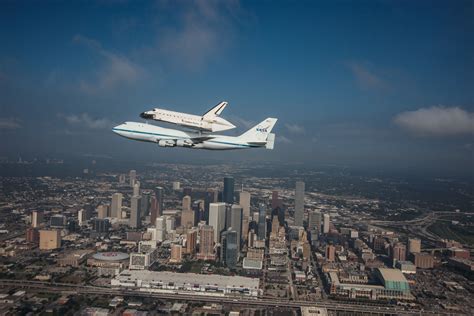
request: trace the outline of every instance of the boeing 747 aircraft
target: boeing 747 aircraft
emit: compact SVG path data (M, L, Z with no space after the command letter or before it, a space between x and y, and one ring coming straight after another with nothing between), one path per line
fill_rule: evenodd
M135 140L155 143L162 147L184 147L198 149L221 150L256 148L260 148L273 149L274 146L275 136L271 131L277 121L277 118L268 118L239 136L229 136L209 134L202 135L200 132L191 132L173 129L164 128L150 124L134 122L126 122L111 129L119 135L130 139Z
M233 124L219 116L227 105L227 102L221 102L201 116L178 112L157 108L141 113L140 116L145 119L151 119L155 120L183 126L190 128L208 132L216 132L223 131L235 128Z

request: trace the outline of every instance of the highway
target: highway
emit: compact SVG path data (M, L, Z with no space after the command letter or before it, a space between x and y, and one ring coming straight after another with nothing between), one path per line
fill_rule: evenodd
M365 303L362 305L331 300L327 300L311 302L305 301L295 301L272 299L255 298L236 296L218 296L202 295L179 293L159 293L127 288L115 288L91 286L85 286L62 283L52 283L36 281L20 281L0 279L0 287L12 288L49 293L56 293L64 295L75 294L109 295L114 296L149 297L165 300L179 301L184 302L200 302L226 304L264 308L271 306L274 307L287 307L298 308L302 306L317 307L325 308L332 311L358 312L368 314L401 315L420 315L421 311L407 311L399 307L389 306L383 306L375 304L369 305ZM430 314L429 312L423 311L422 314Z

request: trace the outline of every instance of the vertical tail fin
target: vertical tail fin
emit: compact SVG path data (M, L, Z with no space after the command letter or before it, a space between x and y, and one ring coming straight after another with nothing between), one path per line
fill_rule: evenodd
M215 117L220 115L227 105L229 103L224 101L222 102L221 102L209 110L205 113L202 116L204 120L213 120Z
M258 142L266 142L269 134L274 126L276 124L277 120L276 118L268 118L263 121L250 129L238 137L244 141L257 143Z

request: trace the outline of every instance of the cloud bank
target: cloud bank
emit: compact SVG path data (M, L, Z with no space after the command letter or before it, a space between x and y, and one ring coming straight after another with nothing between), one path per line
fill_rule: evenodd
M421 108L415 111L408 111L398 114L394 119L395 123L402 128L419 135L447 136L469 134L474 134L474 114L458 107L448 107L434 106L436 107L425 108Z
M162 12L167 13L172 16L178 12L177 17L177 21L173 27L164 27L159 29L158 34L158 41L156 49L163 55L170 58L180 65L191 71L197 71L221 54L226 47L231 42L235 32L236 24L243 12L238 1L179 1L162 4Z
M104 60L104 64L96 71L95 76L92 80L88 81L81 80L80 85L80 89L84 92L91 94L106 90L109 91L122 85L131 84L135 83L144 76L144 70L138 65L129 60L128 58L122 55L116 54L104 49L99 41L78 34L73 38L73 42L83 45L89 48L102 56Z
M80 126L84 127L88 129L108 129L114 127L115 123L105 118L92 118L88 113L83 113L78 115L75 114L69 115L58 114L58 117L63 118L68 124L73 125Z
M22 127L18 119L12 118L0 118L0 129L8 130L21 128Z
M382 89L387 87L387 83L378 75L373 71L372 67L368 63L352 62L347 62L346 65L352 73L356 81L360 88L365 89L378 89L382 88Z
M297 134L303 134L305 130L304 131L304 127L296 124L284 123L286 124L284 124L287 129L290 133Z

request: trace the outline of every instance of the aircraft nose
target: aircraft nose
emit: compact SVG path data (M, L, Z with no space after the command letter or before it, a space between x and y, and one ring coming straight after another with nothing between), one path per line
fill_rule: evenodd
M117 134L121 135L121 133L120 129L122 125L123 124L119 125L118 125L112 128L112 131Z
M141 118L146 119L153 119L153 115L146 112L142 112L140 115Z

